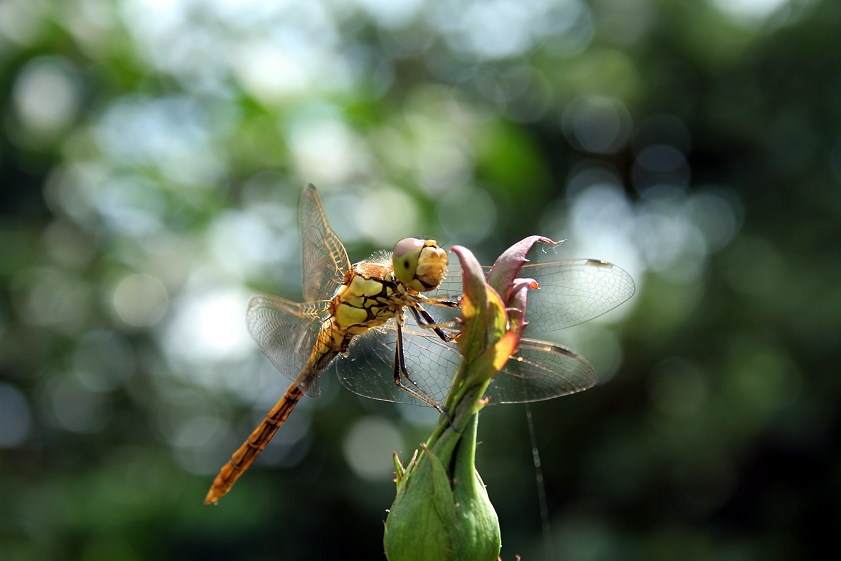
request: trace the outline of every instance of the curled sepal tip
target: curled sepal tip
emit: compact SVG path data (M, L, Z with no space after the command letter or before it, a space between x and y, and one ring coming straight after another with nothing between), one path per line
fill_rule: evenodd
M536 235L527 237L508 248L496 261L489 273L487 283L501 295L503 299L507 300L522 266L528 262L526 256L535 243L541 242L553 245L561 244L548 238Z

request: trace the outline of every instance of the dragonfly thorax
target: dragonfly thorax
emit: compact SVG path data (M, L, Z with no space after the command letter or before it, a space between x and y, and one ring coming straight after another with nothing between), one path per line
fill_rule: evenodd
M370 329L381 326L390 319L400 314L403 306L414 304L421 299L417 292L405 286L395 279L392 269L389 265L370 261L363 261L352 266L347 272L343 283L330 303L330 317L327 321L332 322L332 330L337 344L336 349L343 353L351 337L361 334Z

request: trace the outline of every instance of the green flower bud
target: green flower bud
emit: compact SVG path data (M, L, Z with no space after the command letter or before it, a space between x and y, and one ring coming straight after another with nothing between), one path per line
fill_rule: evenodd
M460 439L451 456L452 460L450 470L431 450L425 449L420 458L409 465L402 479L398 480L398 494L387 518L384 542L386 556L391 561L428 561L457 560L496 561L500 550L501 542L498 520L483 483L474 466L474 460L477 416L473 415L467 431Z

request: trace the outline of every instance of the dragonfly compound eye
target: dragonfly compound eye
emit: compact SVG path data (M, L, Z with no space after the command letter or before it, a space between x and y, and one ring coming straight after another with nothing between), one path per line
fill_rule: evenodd
M406 238L399 241L395 246L393 254L393 266L395 275L398 281L404 284L411 286L417 270L421 252L424 248L424 240L413 238Z
M395 276L400 282L420 292L431 290L437 287L444 277L447 266L447 253L439 247L435 240L424 240L413 238L405 238L396 244L393 254L393 265Z

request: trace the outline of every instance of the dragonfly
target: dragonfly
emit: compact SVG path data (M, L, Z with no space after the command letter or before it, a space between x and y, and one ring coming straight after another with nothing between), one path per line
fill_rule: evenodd
M351 264L342 243L330 227L316 189L310 184L301 195L300 211L303 269L303 304L261 293L250 300L246 316L248 330L274 366L291 381L290 388L220 471L205 498L205 504L216 504L262 451L304 395L318 397L320 375L327 370L335 371L342 385L359 396L385 401L431 406L443 413L442 405L461 359L456 341L459 332L458 307L463 289L461 267L448 261L446 252L433 240L407 238L399 241L392 252L378 252L362 262ZM535 280L540 289L529 292L526 335L560 330L591 320L615 308L633 295L635 286L629 274L616 265L593 259L577 259L525 264L519 276ZM486 394L490 404L532 402L571 394L592 387L598 381L594 369L581 355L559 344L525 337L502 371L492 379Z

